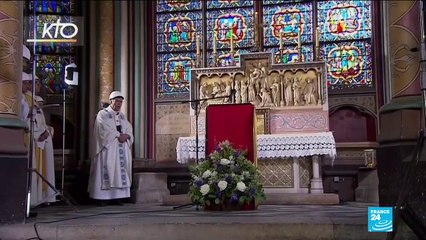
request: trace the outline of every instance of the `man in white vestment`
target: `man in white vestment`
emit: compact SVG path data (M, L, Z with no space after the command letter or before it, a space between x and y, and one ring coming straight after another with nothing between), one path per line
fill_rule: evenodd
M131 146L134 140L132 126L124 114L120 112L124 98L120 91L114 91L109 95L110 105L98 112L94 126L94 155L92 159L91 166L88 189L90 198L100 200L99 203L102 206L106 205L109 200L115 199L115 202L120 205L122 204L121 199L130 197L130 191L132 176L132 165Z
M22 79L22 90L24 102L20 105L28 108L27 115L25 120L29 128L33 128L34 133L32 141L33 141L32 149L28 149L31 157L32 167L41 175L55 187L54 163L52 139L53 131L46 123L43 111L41 108L42 101L41 97L35 95L33 100L31 91L33 82L32 75L23 72ZM32 172L31 191L31 196L30 203L32 207L42 204L48 204L56 201L55 192L52 188L50 188L46 182L34 172ZM30 137L31 133L27 132L25 135L25 143L28 148L30 147ZM31 113L33 116L33 123L31 127ZM34 80L39 81L38 77L36 75Z
M41 97L36 95L34 99L37 104L36 107L36 112L34 124L34 134L36 161L37 166L34 166L45 179L55 188L55 177L54 160L53 143L52 138L54 133L53 128L47 125L42 107L44 101ZM33 195L39 196L38 203L51 203L56 202L56 197L55 192L49 185L40 178L36 178L37 193ZM37 94L39 91L40 85L36 87ZM36 83L40 80L36 77Z

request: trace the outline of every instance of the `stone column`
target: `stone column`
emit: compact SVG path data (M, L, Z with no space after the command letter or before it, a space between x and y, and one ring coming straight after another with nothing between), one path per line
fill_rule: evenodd
M19 118L20 111L20 107L22 67L22 52L23 30L22 19L23 15L22 4L18 1L2 1L0 4L0 17L2 21L0 21L0 71L0 118Z
M23 5L21 1L1 1L0 4L0 33L0 118L0 136L5 136L0 139L0 155L19 154L25 154L27 150L25 149L23 141L23 129L27 126L19 118L20 112L21 92L22 84L21 80L22 74L22 56L23 34Z
M419 62L420 58L420 51L412 51L413 47L420 50L419 44L421 31L420 20L420 2L415 0L408 0L406 1L387 1L387 23L388 31L391 79L391 97L393 98L411 95L420 95L420 74L419 76L420 66Z
M24 129L26 125L19 117L20 114L22 65L23 25L23 1L0 1L0 71L0 177L0 187L2 190L2 196L6 196L10 201L2 202L0 208L9 210L7 211L0 211L0 221L8 223L24 221L25 215L28 165L27 150L24 144Z
M114 70L113 72L114 64L114 14L113 1L99 1L98 3L99 5L97 14L99 14L99 32L98 45L99 49L99 60L98 58L99 66L99 94L100 102L109 102L109 94L113 91L114 87Z
M377 155L377 172L379 180L379 200L381 206L395 206L402 188L410 187L410 193L407 199L412 209L416 209L415 216L426 225L426 206L421 201L426 184L424 172L426 168L426 163L420 160L415 168L416 172L411 175L413 177L411 186L402 186L401 181L409 168L408 163L416 149L416 143L419 131L423 126L424 118L422 112L423 104L420 87L420 43L421 29L420 16L421 10L420 1L412 0L405 1L382 1L384 14L383 25L384 54L388 69L385 73L385 87L388 87L389 102L380 109L379 118L379 131ZM386 36L389 42L385 42Z
M318 155L314 155L313 157L312 155L312 165L313 177L311 180L310 193L323 193L323 186L322 179L320 176L319 168L320 166L320 159Z
M299 157L293 157L293 181L294 185L293 187L295 191L295 192L299 192L300 188L300 170Z

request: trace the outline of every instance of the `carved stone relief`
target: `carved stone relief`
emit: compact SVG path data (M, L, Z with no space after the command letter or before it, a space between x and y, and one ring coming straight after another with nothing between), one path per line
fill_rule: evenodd
M324 104L326 97L326 92L324 74L324 67L323 63L319 62L295 64L271 64L270 53L262 53L253 58L253 55L241 55L241 67L194 69L191 72L192 83L191 87L192 99L209 99L201 102L201 109L204 110L208 104L247 103L252 103L258 108L283 108L295 106L315 106ZM247 60L245 56L249 56Z

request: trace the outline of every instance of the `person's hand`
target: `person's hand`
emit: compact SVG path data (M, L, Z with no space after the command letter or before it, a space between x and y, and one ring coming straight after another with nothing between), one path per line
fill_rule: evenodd
M126 137L126 140L129 140L130 139L130 135L126 134L121 134Z
M118 138L119 142L122 143L126 142L129 138L130 138L128 134L120 134L120 136Z
M43 134L40 135L38 139L38 142L42 142L46 140L48 138L49 134L49 133L46 129L43 133Z

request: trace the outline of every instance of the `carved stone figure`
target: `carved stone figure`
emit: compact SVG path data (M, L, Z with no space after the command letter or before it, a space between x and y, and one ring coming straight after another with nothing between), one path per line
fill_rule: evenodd
M260 106L262 107L267 106L265 107L273 106L272 99L269 92L266 88L262 88L261 91L261 98L262 100Z
M296 106L300 105L301 95L301 80L300 78L296 78L294 79L293 88L294 100L294 105Z
M250 73L249 83L249 87L251 83L253 85L254 93L254 98L252 99L255 99L255 96L259 94L260 94L261 82L261 73L260 69L256 68L254 68L253 72ZM249 99L250 97L250 92L249 94Z
M268 75L267 74L266 69L265 67L261 67L260 72L261 70L261 76L260 78L262 82L263 80L263 88L269 89L270 87L269 83L267 79L268 79ZM259 66L260 68L260 65Z
M309 104L316 105L317 101L316 94L316 86L314 83L313 79L309 78L307 79L307 83L304 90L304 96L306 104Z
M248 88L248 102L255 102L256 98L256 93L255 86L254 82L250 82Z
M222 94L221 86L220 86L219 82L215 82L213 88L212 92L212 96L217 97L221 96Z
M278 78L277 77L271 87L272 95L272 99L274 106L279 106L280 99L280 95L279 86Z
M202 99L209 98L208 93L208 86L207 82L203 82L200 87L200 94L199 98Z
M241 103L246 103L248 102L247 93L248 95L247 81L243 80L241 82Z
M231 96L232 90L231 81L226 81L226 85L224 95L222 96ZM230 100L230 98L225 98L224 97L223 102L230 103L231 103Z
M285 94L286 106L290 106L293 101L293 89L292 91L293 85L293 79L289 78L285 78L284 87L285 85Z
M235 93L235 100L237 104L240 103L241 103L241 92L240 81L235 81L235 87L234 85Z

